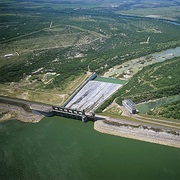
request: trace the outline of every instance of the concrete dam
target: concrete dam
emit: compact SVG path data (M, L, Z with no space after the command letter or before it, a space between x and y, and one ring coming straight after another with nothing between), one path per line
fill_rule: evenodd
M53 116L55 115L80 120L83 122L89 121L94 121L96 120L94 112L103 102L121 87L122 87L122 84L118 84L110 82L100 82L95 80L97 76L96 74L92 74L70 97L65 103L63 106L50 105L46 105L39 103L31 102L19 99L15 99L6 97L0 97L0 101L2 101L7 104L11 104L22 107L26 110L30 111L34 114L46 116Z

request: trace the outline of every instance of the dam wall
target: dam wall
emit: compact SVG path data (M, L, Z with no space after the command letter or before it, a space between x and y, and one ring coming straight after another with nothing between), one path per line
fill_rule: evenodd
M58 115L64 117L68 117L70 118L82 120L84 122L88 121L87 120L87 117L84 110L82 111L80 111L68 108L56 106L52 106L53 111L55 115Z
M42 115L46 117L51 117L55 115L56 114L52 111L47 112L34 109L32 109L32 113L38 115Z
M86 115L85 111L83 110L81 111L69 108L56 106L51 106L38 103L29 102L24 100L16 99L0 96L0 103L5 104L6 104L10 111L11 111L12 107L9 105L11 105L23 108L26 112L36 115L42 116L49 117L57 115L58 116L70 118L80 120L84 122L88 121L94 121L95 119L93 115Z

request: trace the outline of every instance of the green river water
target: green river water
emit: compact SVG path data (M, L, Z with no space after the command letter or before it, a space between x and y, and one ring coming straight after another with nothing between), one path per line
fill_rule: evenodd
M13 121L0 122L0 180L6 179L15 180L19 179L36 180L46 179L51 180L57 179L60 180L86 180L90 179L95 180L137 179L138 180L156 179L158 180L163 179L173 180L180 179L180 149L128 139L123 138L99 133L94 130L92 122L84 123L75 120L58 117L54 117L50 118L45 118L40 122L35 124L25 123L13 120Z

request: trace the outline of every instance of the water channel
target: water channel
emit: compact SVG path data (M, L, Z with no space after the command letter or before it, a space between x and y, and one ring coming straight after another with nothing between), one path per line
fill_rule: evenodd
M124 19L122 18L127 19L152 19L162 22L170 24L177 26L180 26L180 25L179 21L175 22L177 21L174 21L163 19L149 17L137 16L133 15L135 16L131 15L119 15L119 19L120 18Z
M0 165L1 169L0 174L0 179L28 179L43 179L80 180L91 179L95 180L106 179L143 179L180 179L180 149L144 142L118 137L99 133L94 130L92 122L84 123L80 121L58 117L53 117L51 118L45 118L37 124L24 123L13 120L0 123Z

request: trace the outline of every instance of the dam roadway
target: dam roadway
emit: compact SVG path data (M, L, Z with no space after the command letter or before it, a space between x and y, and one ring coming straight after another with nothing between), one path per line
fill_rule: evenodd
M8 104L8 107L7 105L6 110L10 111L14 111L14 108L11 106L15 106L23 108L25 111L30 112L37 115L50 116L58 115L59 116L65 117L82 120L84 122L86 122L88 120L93 120L94 122L94 118L93 115L87 114L86 114L84 110L82 111L68 108L64 107L47 105L46 104L33 102L28 101L20 99L11 98L2 96L0 96L0 103L4 104ZM4 107L3 109L5 109Z
M50 105L46 105L42 103L36 102L38 103L29 101L26 100L13 98L2 96L0 96L0 102L3 103L14 105L20 106L21 105L28 105L29 108L33 110L33 109L39 111L48 112L52 111L52 106Z
M99 120L106 120L114 122L128 123L134 125L134 124L150 126L155 128L156 127L168 130L171 130L180 132L180 123L175 122L171 121L170 122L165 120L163 122L162 120L149 118L135 115L135 116L130 118L122 116L118 117L120 118L115 118L106 116L98 115L94 116L93 114L89 114L82 111L73 110L68 108L48 105L41 103L32 102L24 100L0 96L0 110L2 109L8 111L10 111L14 112L15 111L13 107L14 106L18 106L22 108L26 111L31 112L28 116L32 114L43 116L52 116L57 115L59 116L71 118L81 120L86 123L86 120L94 121ZM2 105L6 105L6 107L4 106Z
M110 82L104 82L96 81L95 78L97 77L96 73L93 73L69 98L62 107L58 106L42 104L43 103L37 103L14 98L2 97L0 98L0 102L4 103L18 106L22 108L27 111L37 115L50 116L57 115L70 118L82 120L84 123L88 120L94 121L95 120L95 116L94 111L109 97L114 93L123 85L118 83L118 84Z

